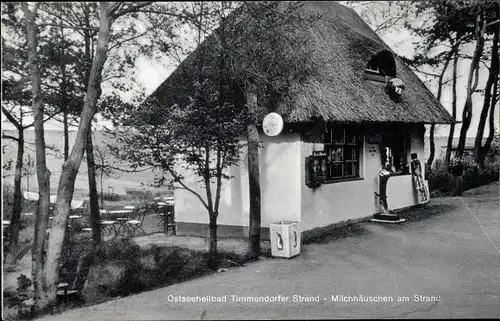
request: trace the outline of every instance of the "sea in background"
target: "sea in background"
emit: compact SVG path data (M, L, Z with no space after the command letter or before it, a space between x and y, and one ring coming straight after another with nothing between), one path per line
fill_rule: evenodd
M168 187L158 188L151 186L154 182L155 173L151 170L132 173L124 172L115 170L110 176L103 176L102 188L105 194L109 192L116 194L125 195L127 191L149 191L163 195L169 193ZM47 166L51 173L50 180L51 193L56 194L62 167L63 165L64 135L62 130L45 130L45 135L46 145L51 147L54 150L47 150ZM94 131L93 136L94 146L104 151L106 162L116 167L131 171L130 164L113 157L108 151L106 154L106 144L113 144L113 138L108 134L102 131ZM85 157L80 167L75 184L75 192L74 199L80 197L84 198L88 197L88 172ZM12 167L14 167L17 150L17 142L7 139L2 139L3 152L2 155L2 164L5 164L10 159L14 160ZM25 161L30 156L35 160L35 138L33 130L25 130L25 150L24 157ZM23 177L22 182L22 189L34 192L38 192L38 187L36 175L36 169L34 169L32 175ZM14 174L14 168L3 172L3 184L13 184ZM70 152L76 137L76 131L69 132ZM13 130L2 130L5 134L17 137L17 132ZM98 171L97 176L97 182L98 194L101 190L100 177ZM99 159L96 159L96 163L99 163Z

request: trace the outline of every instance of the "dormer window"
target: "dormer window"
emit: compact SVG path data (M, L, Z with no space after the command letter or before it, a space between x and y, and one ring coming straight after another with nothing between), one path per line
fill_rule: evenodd
M386 83L386 91L394 101L399 101L405 86L401 79L397 78L396 69L396 62L392 53L387 50L382 50L371 57L366 66L364 78L375 81Z
M382 50L377 53L371 57L367 65L366 69L371 71L375 71L379 73L384 76L395 78L396 76L396 64L395 59L393 55L390 51L386 50Z

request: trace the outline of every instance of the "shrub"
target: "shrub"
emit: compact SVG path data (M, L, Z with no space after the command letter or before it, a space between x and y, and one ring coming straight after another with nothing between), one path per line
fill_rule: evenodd
M197 275L202 274L207 265L207 254L199 251L191 250L187 248L172 246L165 246L153 245L146 249L143 255L146 257L151 255L155 263L151 272L159 273L160 279L155 282L159 281L164 285L188 278Z
M491 145L491 147L485 158L485 165L490 168L498 170L500 167L500 135L495 135Z
M434 169L427 169L426 173L426 177L428 180L430 192L434 196L442 194L448 194L452 192L454 188L455 184L455 180L453 176L449 173L448 169L442 162L438 160Z
M146 248L142 248L128 239L113 239L103 243L98 251L87 281L85 293L87 300L95 302L111 297L126 296L135 293L167 285L207 273L207 253L192 250L183 247L152 245Z
M96 262L115 261L124 261L132 259L138 259L140 252L140 247L129 239L115 238L108 241L102 243L98 250L96 254Z
M129 239L120 239L116 238L103 243L98 250L83 290L86 302L91 304L108 300L115 297L120 297L180 282L207 274L211 271L208 267L208 253L179 246L152 244L146 247L141 247ZM244 256L231 253L220 253L221 266L226 267L238 266L247 260Z
M32 287L32 282L25 274L21 274L17 279L17 287L15 291L11 290L4 290L4 297L3 308L16 308L9 311L10 317L15 318L24 317L21 309L23 301L29 299L32 295L33 290ZM21 311L21 314L16 313Z
M483 165L465 163L463 169L464 191L470 189L485 185L499 180L499 175L498 156L492 156L488 157ZM436 161L435 169L429 171L427 175L429 182L429 186L430 190L433 195L439 195L441 194L448 195L452 193L455 187L455 177L449 173L448 169L442 161ZM489 154L494 153L498 155L498 151L493 147Z
M23 274L22 274L17 278L18 282L18 286L17 291L21 293L25 293L32 284L31 280Z
M143 290L144 288L140 281L141 265L139 259L141 254L141 250L139 246L127 239L112 239L112 240L102 243L96 254L93 268L95 269L94 273L104 272L110 280L103 280L97 275L89 276L91 282L96 282L99 289L100 294L110 297L121 296L126 296Z

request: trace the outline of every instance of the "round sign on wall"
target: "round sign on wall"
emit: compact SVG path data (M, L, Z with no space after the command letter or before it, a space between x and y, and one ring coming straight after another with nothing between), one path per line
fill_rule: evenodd
M283 129L284 123L282 118L279 114L272 112L265 116L262 125L264 133L269 136L275 136L279 134Z

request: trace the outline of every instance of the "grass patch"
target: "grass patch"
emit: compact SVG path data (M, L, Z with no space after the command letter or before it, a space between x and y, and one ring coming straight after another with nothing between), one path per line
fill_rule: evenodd
M206 251L193 250L182 246L162 245L153 244L146 247L141 247L128 239L113 239L102 244L98 251L93 265L90 270L83 294L87 305L103 302L117 297L121 297L181 282L213 273L208 267L208 255ZM219 257L220 266L225 268L243 265L246 261L245 256L232 253L221 253Z
M216 272L208 268L208 252L203 250L195 250L182 246L163 245L153 244L142 247L135 243L133 239L115 238L101 244L90 267L86 281L80 294L69 297L60 297L50 313L55 314L74 308L93 305L129 295L151 290L211 274ZM63 249L59 271L59 281L73 284L80 265L91 255L92 243L67 243ZM241 266L248 261L245 255L228 252L221 252L219 256L220 268L228 268ZM3 293L7 296L10 321L25 316L17 316L17 306L20 302L17 292L13 289L12 293Z

